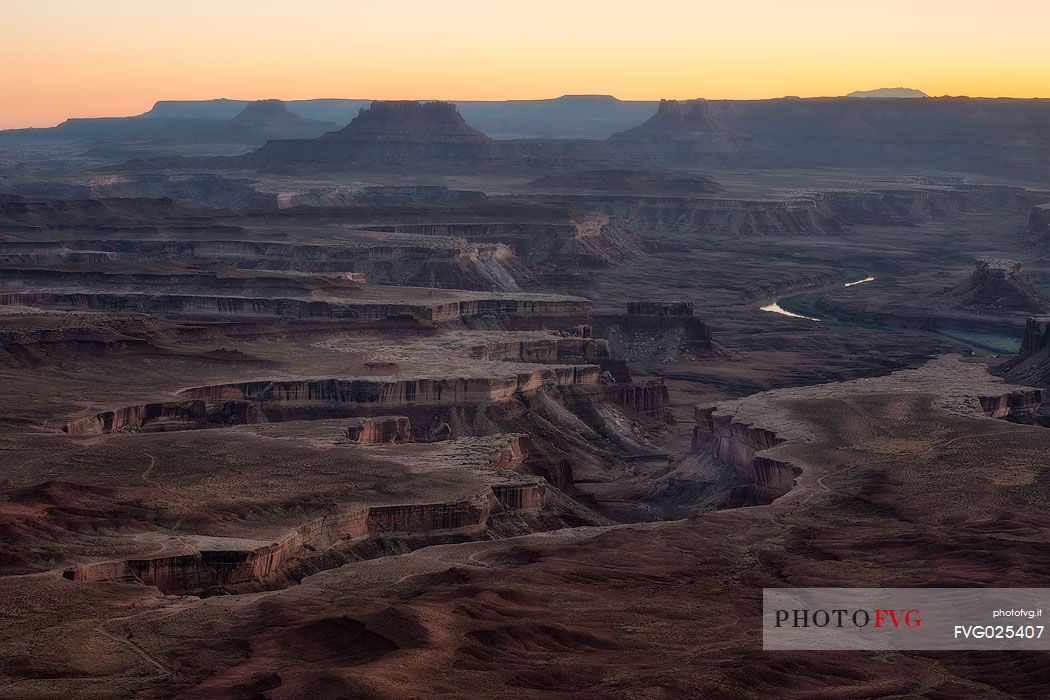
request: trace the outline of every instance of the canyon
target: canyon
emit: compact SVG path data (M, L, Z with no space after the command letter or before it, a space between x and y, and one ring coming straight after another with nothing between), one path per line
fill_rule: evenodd
M52 129L0 133L0 602L0 694L4 697L555 697L1042 697L1046 666L1036 654L885 652L767 652L760 646L763 587L1040 586L1047 567L1046 458L1050 437L1050 271L1046 171L1048 101L947 98L879 92L842 98L631 102L593 95L501 103L344 100L164 101L138 117L73 120Z

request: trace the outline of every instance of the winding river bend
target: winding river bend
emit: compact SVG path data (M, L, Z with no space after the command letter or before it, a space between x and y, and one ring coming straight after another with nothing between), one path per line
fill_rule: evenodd
M781 307L778 301L774 301L758 308L761 311L770 312L793 318L801 319L821 323L821 319L791 312ZM875 281L875 276L870 275L861 279L849 282L843 284L843 287L850 287L869 282Z

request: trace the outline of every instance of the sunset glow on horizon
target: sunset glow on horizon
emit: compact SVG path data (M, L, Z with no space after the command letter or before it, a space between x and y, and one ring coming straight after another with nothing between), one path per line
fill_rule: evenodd
M1050 60L1046 56L1045 28L1050 20L1050 4L1042 0L1007 0L993 5L975 0L793 1L741 0L736 3L656 0L646 3L595 0L510 2L471 0L376 2L304 0L294 3L244 0L163 2L122 0L92 3L69 0L13 0L5 3L6 36L0 47L4 78L0 94L0 127L51 126L69 117L122 116L144 112L157 100L228 98L265 99L351 98L485 100L550 98L565 94L612 94L622 99L717 98L842 95L854 90L906 86L934 95L1050 97Z

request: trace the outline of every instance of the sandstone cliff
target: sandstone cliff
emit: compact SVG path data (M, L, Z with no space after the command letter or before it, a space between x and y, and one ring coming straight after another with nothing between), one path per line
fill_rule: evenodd
M518 372L507 376L394 379L350 379L264 380L191 388L181 392L183 400L139 404L76 419L66 424L62 430L72 435L89 435L115 432L185 430L255 422L352 416L364 408L390 406L467 406L502 401L550 387L594 386L598 384L600 367L592 365L560 366Z
M695 453L708 453L717 459L732 466L736 474L737 483L729 499L732 504L739 506L768 504L791 490L802 469L792 463L760 454L786 441L773 431L734 420L734 416L719 413L716 407L695 407L696 426L692 445Z
M667 422L674 422L667 408L670 403L669 393L663 379L640 382L633 382L624 384L616 383L606 388L607 395L611 400L633 412L641 414Z
M409 418L405 416L377 416L373 417L353 419L348 425L345 432L348 439L352 442L363 444L402 443L411 441L411 423Z
M590 318L594 335L607 339L611 355L631 361L676 361L681 359L713 356L721 353L722 349L713 340L709 326L693 313L692 304L679 302L636 302L628 304L626 314L593 314Z

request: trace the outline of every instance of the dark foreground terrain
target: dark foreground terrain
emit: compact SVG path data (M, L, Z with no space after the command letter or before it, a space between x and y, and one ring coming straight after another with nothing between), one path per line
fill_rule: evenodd
M629 108L583 102L617 125L615 136L561 132L562 138L492 138L444 103L374 103L346 126L275 102L204 105L236 112L188 118L168 103L155 115L0 135L0 682L0 697L576 697L1045 698L1047 667L1035 653L763 653L759 620L764 586L1043 586L1050 572L1050 404L1043 404L1050 381L1050 188L1039 168L1050 134L1043 101L842 100L660 103L628 129ZM569 120L579 99L547 119L489 111L485 119L535 135ZM931 123L953 124L952 137L931 135ZM987 128L999 118L1026 137Z

